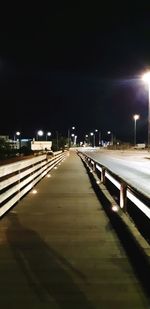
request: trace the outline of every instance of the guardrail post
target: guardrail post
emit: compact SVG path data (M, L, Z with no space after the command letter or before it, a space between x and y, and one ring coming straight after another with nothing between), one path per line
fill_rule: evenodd
M127 187L126 183L122 182L121 184L120 191L120 206L126 213L126 208L127 204L126 206L127 197L126 193L127 189Z
M88 157L85 156L85 161L88 166Z
M105 170L106 170L103 166L102 168L101 177L101 181L104 185L105 183Z
M18 181L17 184L18 182L18 187L20 186L20 168L18 171ZM20 194L20 188L18 188L18 194L19 192ZM20 199L19 197L18 202Z
M94 173L96 170L96 164L95 161L92 167Z
M91 161L88 157L88 165L91 170Z

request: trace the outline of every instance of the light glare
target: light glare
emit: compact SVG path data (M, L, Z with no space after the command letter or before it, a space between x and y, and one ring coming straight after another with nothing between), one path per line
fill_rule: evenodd
M140 116L136 114L133 116L134 120L138 120L140 117Z
M112 209L115 213L116 212L119 210L119 206L115 205L112 205Z
M148 73L143 74L142 79L143 81L149 84L150 84L150 72L146 72Z
M47 178L50 178L52 176L49 174L47 174Z
M38 136L43 136L43 132L44 131L40 130L37 132Z

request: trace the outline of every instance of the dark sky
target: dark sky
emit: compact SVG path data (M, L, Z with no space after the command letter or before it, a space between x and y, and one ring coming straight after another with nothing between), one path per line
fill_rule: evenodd
M25 6L14 8L5 9L1 11L0 39L0 121L0 134L13 134L17 130L21 130L23 136L34 136L37 129L49 130L53 132L57 131L67 134L67 129L73 125L76 126L78 136L87 133L97 128L103 132L104 137L106 130L112 130L117 137L126 140L132 140L133 134L133 121L132 114L139 113L141 118L138 122L138 137L140 141L147 141L147 125L148 101L146 88L139 79L142 72L150 66L150 6L149 1L134 2L122 1L120 6L105 1L105 7L98 7L93 4L89 5L81 1L82 5L77 5L70 1L70 5L66 5L63 1L56 1L54 5L47 7L36 6L32 7Z

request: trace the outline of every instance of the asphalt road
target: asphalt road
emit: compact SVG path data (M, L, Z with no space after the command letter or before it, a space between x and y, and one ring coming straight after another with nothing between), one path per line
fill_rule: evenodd
M107 167L113 172L118 175L131 185L141 192L145 194L149 199L150 197L150 183L149 185L150 177L150 155L148 152L144 151L117 151L107 150L100 150L98 151L85 151L89 156L96 160L100 163Z

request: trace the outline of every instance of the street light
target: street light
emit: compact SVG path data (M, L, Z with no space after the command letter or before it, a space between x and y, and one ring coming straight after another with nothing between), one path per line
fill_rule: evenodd
M98 133L98 131L99 130L95 129L95 133ZM99 146L99 142L98 140L98 144ZM99 137L98 138L99 140ZM95 143L96 145L96 142Z
M133 114L134 124L134 146L136 146L136 124L137 120L141 117L137 114L135 114L134 116Z
M37 135L37 141L39 136L40 137L43 136L44 132L42 130L38 130Z
M75 146L77 143L77 135L75 135L74 142Z
M75 143L75 134L71 134L71 137L73 137L73 146Z
M95 135L92 131L90 134L90 136L93 136L93 147L95 147Z
M70 149L70 127L68 130L68 146ZM75 130L75 126L72 126L71 130Z
M97 129L95 129L95 132L98 133L98 146L100 146L101 142L101 132Z
M114 137L113 139L113 133L111 131L107 131L107 134L110 135L111 135L111 142L113 146Z
M85 136L85 144L89 144L89 135L87 133Z
M146 72L144 75L143 73L142 79L148 86L148 151L150 147L150 71Z
M18 130L16 133L17 136L20 136L21 134Z
M18 130L15 134L18 138L19 142L19 154L21 151L21 140L20 136L21 138L21 134Z
M49 138L51 136L51 132L47 132L46 135L46 142L49 135Z

